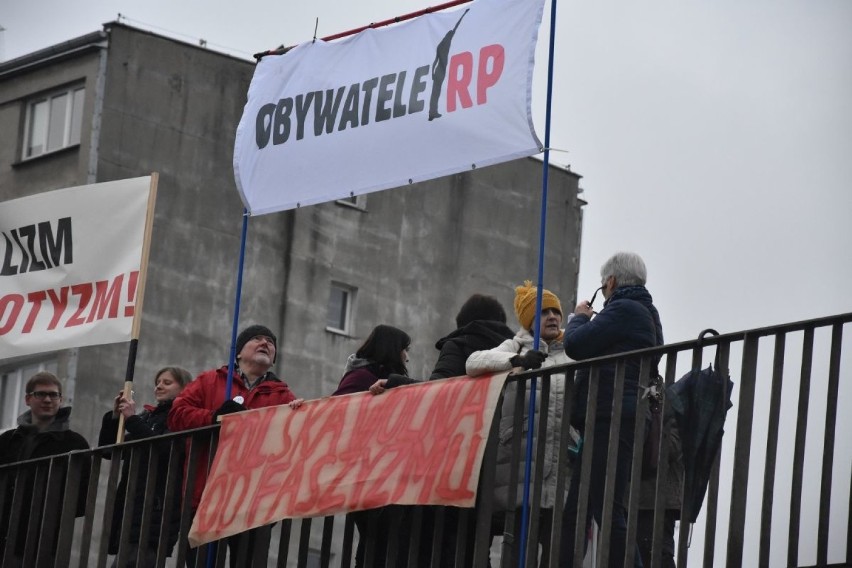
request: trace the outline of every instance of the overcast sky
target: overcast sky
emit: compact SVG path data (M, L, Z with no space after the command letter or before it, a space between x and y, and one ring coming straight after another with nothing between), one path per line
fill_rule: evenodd
M562 1L558 6L552 136L553 160L582 174L586 201L579 295L587 299L599 284L598 267L615 250L635 250L645 258L649 272L648 286L661 312L667 341L683 341L709 326L727 332L852 311L852 71L852 0L648 0L641 2ZM318 16L320 37L434 5L420 0L312 0L308 2L238 2L215 0L5 1L0 4L3 55L9 59L98 29L122 13L128 24L194 42L203 37L211 47L245 57L267 48L310 40ZM544 90L549 4L538 48L534 110L539 137L544 138ZM849 412L842 414L840 432L852 430ZM545 272L545 286L560 275Z
M567 164L584 176L586 207L579 295L584 299L598 286L600 265L615 249L635 250L647 260L650 288L661 311L668 341L687 340L708 326L723 332L851 311L852 238L852 97L852 3L848 0L724 0L708 2L654 0L643 2L567 2L558 4L552 142L552 162ZM272 2L86 0L81 2L35 0L1 2L0 15L6 60L95 30L121 13L129 24L194 42L203 37L209 46L244 57L279 44L294 44L312 38L316 17L321 37L433 5L419 0ZM543 140L544 92L548 21L540 37L534 108L537 130ZM545 285L560 275L545 272Z

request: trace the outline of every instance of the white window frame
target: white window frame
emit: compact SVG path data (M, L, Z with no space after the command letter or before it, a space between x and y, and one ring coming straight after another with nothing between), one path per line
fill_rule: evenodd
M26 101L24 133L21 154L21 160L27 160L50 154L71 147L79 145L81 141L82 129L83 107L85 103L85 87L82 83L55 90L30 98ZM48 148L51 122L51 103L56 99L66 95L64 121L62 128L62 139L57 147ZM35 110L37 105L47 102L45 119L39 135L44 141L43 145L38 153L32 152L33 126Z
M36 362L30 361L15 367L10 367L0 370L0 431L5 431L17 427L17 418L26 410L24 402L26 384L30 377L39 372L46 371L56 374L58 367L58 359L48 359Z
M327 305L326 331L333 333L344 335L351 335L352 324L355 300L357 295L357 288L337 281L332 281L329 290L329 297ZM343 293L344 300L342 310L343 327L337 327L329 324L330 311L332 307L331 303L332 295L335 291L339 291Z

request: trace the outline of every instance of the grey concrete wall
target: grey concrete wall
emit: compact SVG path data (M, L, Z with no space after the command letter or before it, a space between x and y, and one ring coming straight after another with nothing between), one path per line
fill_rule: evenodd
M409 372L416 377L428 377L437 357L435 341L455 329L454 317L462 303L474 292L493 295L501 301L508 314L510 327L517 327L512 308L515 287L527 279L536 281L539 240L542 165L539 160L526 159L368 195L364 211L332 203L296 210L285 321L282 369L300 396L326 396L335 390L348 355L356 350L376 324L383 323L404 329L414 339ZM548 202L549 220L545 276L545 283L571 310L575 297L581 212L576 196L579 176L552 167ZM326 330L324 309L332 280L358 288L352 335L343 336Z

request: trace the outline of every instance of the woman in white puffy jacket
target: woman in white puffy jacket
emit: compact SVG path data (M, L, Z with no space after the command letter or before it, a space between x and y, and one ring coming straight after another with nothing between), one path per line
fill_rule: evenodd
M530 369L564 364L572 361L564 352L562 342L562 310L560 301L551 291L544 290L542 296L540 344L538 351L532 350L534 339L532 332L536 299L536 288L527 280L525 285L517 287L514 304L516 315L522 327L512 339L508 339L493 349L473 353L466 361L466 373L472 377L488 373L502 372L517 368ZM495 477L494 500L495 513L520 508L523 500L524 466L530 386L528 381L524 406L523 430L520 436L517 482L514 503L509 503L512 440L516 434L514 413L518 389L515 384L508 384L505 391L499 428L499 442ZM543 484L541 490L541 512L539 528L539 543L543 546L542 566L549 556L549 541L552 510L556 500L556 483L560 444L561 421L565 392L565 374L551 375L545 439L545 458L543 466ZM542 380L539 380L536 401L536 428L539 422ZM520 511L515 516L515 534L519 536ZM533 443L535 448L540 433L536 432ZM517 540L513 550L517 555ZM498 528L502 534L502 524Z

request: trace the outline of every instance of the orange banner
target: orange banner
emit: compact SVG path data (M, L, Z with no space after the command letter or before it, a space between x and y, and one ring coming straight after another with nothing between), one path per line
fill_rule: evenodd
M400 387L376 396L365 393L309 401L295 411L284 405L227 415L223 418L217 452L188 538L193 547L283 519L332 515L393 504L473 506L485 446L506 374L474 378L464 377Z

